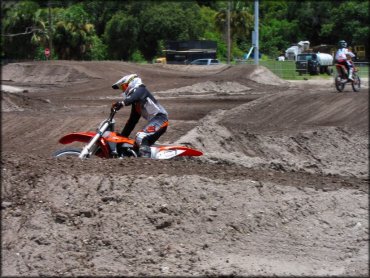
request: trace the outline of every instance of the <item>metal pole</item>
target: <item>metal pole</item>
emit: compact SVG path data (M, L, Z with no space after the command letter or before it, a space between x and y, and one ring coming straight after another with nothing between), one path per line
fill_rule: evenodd
M51 8L51 4L49 0L48 5L48 19L49 29L48 27L49 42L50 58L51 58L53 54L52 45L52 23Z
M258 0L255 0L254 3L254 23L255 39L254 60L254 64L257 65L259 64L259 31L258 27L259 25L259 4Z
M230 0L228 1L227 18L227 64L230 64L231 48L230 33Z

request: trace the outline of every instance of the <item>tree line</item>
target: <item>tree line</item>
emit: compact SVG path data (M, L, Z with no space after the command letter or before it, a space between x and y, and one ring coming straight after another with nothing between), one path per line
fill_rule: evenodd
M227 10L230 9L231 50L231 58L241 58L250 48L252 44L251 34L254 28L254 1L214 1L210 0L158 1L114 1L92 0L88 1L68 0L61 1L29 0L25 1L2 1L1 59L44 59L44 48L52 48L51 59L97 60L151 61L155 58L162 56L167 41L202 40L215 40L218 46L217 53L218 59L225 60L227 56L226 28L227 24ZM297 1L259 0L259 41L260 53L274 59L293 43L305 40L311 41L311 45L328 44L335 44L343 38L350 45L364 45L368 56L369 50L369 0Z

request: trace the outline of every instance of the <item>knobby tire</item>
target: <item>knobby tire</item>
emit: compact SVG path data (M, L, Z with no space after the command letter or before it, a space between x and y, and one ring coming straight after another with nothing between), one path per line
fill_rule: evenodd
M354 92L359 92L361 87L361 81L358 75L355 75L354 77L354 81L352 83L352 88Z
M342 92L344 90L345 84L341 82L341 78L339 81L338 78L339 77L338 74L335 78L335 86L338 92Z
M66 148L64 149L59 150L55 152L54 152L52 156L56 158L66 156L79 156L82 150L79 148Z

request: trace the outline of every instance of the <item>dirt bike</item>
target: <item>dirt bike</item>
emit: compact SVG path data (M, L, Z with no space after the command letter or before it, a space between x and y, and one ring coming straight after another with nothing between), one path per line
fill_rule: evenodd
M337 90L337 91L341 92L345 89L344 88L347 83L351 83L353 91L358 92L360 91L361 83L360 77L358 75L358 70L353 64L353 71L352 78L353 80L348 79L348 73L347 69L344 65L340 64L335 64L336 69L337 73L335 77L335 86Z
M95 155L102 158L115 158L138 157L138 150L135 144L135 140L120 135L114 132L114 128L115 120L113 119L117 111L115 108L112 108L109 117L100 124L96 132L81 132L71 133L64 136L58 141L62 144L69 144L75 142L87 143L83 148L69 148L61 149L53 153L53 157L72 156L77 156L81 159L85 159ZM200 156L204 154L201 151L184 146L178 145L160 145L154 144L150 146L152 159L170 159L174 157L187 156Z

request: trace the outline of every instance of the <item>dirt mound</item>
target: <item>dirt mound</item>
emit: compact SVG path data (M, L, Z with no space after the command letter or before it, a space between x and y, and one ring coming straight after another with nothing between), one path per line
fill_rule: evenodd
M37 109L38 107L43 106L50 104L50 100L46 99L39 98L29 97L23 93L14 93L4 92L4 90L1 94L1 111L4 112L18 111L31 110Z
M250 79L262 84L277 85L287 84L287 82L283 80L271 72L271 71L266 68L262 66L258 66L254 71L249 74L249 77Z
M164 91L155 92L156 95L161 97L165 96L169 97L182 96L187 96L191 95L198 96L210 95L221 96L236 95L240 95L247 92L252 89L237 82L220 82L216 83L211 81L205 81L207 82L197 83L193 85Z
M226 162L239 164L249 167L271 168L286 171L298 171L302 170L319 174L336 174L346 176L351 175L364 177L368 176L368 103L366 94L359 96L354 94L343 96L338 95L318 94L313 98L309 95L302 95L295 93L291 93L283 95L267 96L240 106L230 110L214 111L201 120L197 127L178 140L177 143L189 144L204 150L206 154L203 158L215 162Z
M14 82L18 84L49 84L56 85L60 84L69 85L86 82L93 79L109 88L112 83L124 75L131 73L138 73L142 78L145 83L155 90L170 89L162 87L172 84L176 84L176 87L191 85L199 81L203 82L205 78L215 83L222 82L237 82L245 85L251 82L255 82L268 85L287 85L288 83L275 75L265 67L261 66L248 65L230 66L224 65L212 67L196 66L164 65L154 65L150 64L138 66L137 64L116 61L98 62L82 62L54 61L46 62L13 63L2 67L2 82Z
M87 74L86 72L82 70L78 67L73 67L59 63L31 62L33 63L16 63L8 64L2 67L2 81L9 81L19 83L44 84L50 84L54 85L64 83L62 84L85 82L93 78L99 78L96 76Z
M185 66L181 65L162 65L162 67L167 69L186 72L193 73L199 73L215 75L215 77L227 77L231 79L236 81L251 80L258 83L262 84L271 85L287 85L288 83L271 72L270 70L263 66L257 65L246 65L230 66L226 65L206 66L201 66L189 65Z
M223 122L226 125L240 128L243 124L246 129L261 132L273 131L282 132L286 130L292 130L305 129L313 127L325 127L336 126L353 129L358 132L367 132L369 128L368 102L368 94L360 94L354 93L342 94L312 90L304 92L291 90L285 92L268 95L259 98L252 103L247 104L229 112L231 115L225 118ZM246 123L245 118L249 121Z

